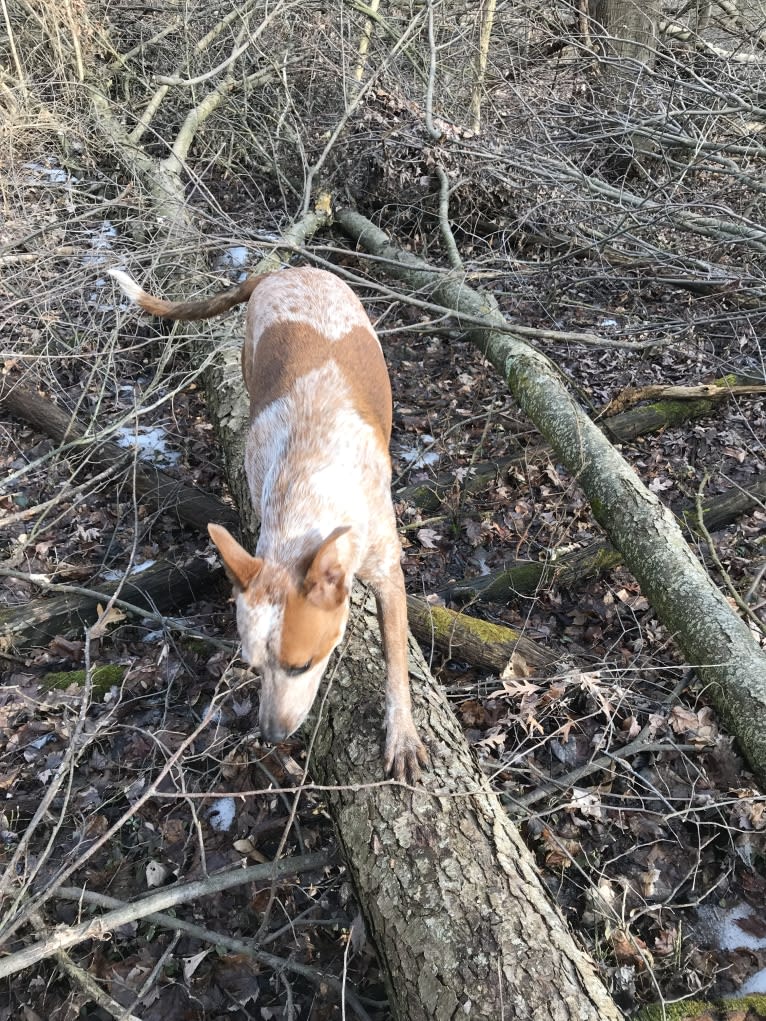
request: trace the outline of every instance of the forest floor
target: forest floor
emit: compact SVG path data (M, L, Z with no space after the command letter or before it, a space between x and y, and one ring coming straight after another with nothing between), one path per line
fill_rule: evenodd
M297 852L327 849L329 865L278 885L251 883L204 900L204 927L211 932L263 932L259 948L283 960L281 971L195 936L131 923L73 949L72 957L142 1020L340 1018L341 1001L325 976L349 983L372 1019L387 1017L373 947L350 936L358 912L319 792L293 796L269 793L300 778L305 747L300 733L274 751L252 732L259 686L240 663L212 724L184 749L160 792L170 793L181 776L185 795L139 801L151 778L165 766L202 719L236 650L235 622L226 587L191 601L181 623L198 636L115 614L106 634L88 644L90 664L119 666L120 682L98 682L85 705L82 673L86 647L82 636L61 636L40 649L2 650L0 701L0 784L8 799L1 832L7 861L21 839L38 891L71 862L74 883L121 900L235 864L268 862L280 847ZM628 571L618 568L568 589L551 587L501 603L473 603L465 612L519 629L561 655L561 668L552 678L490 676L426 648L436 679L445 687L479 761L519 822L550 892L625 1010L659 998L728 995L762 987L766 956L766 802ZM540 560L603 536L576 484L552 456L539 456L539 439L477 351L453 329L374 298L365 303L381 334L394 388L394 492L443 471L455 478L454 491L437 511L422 511L404 497L396 500L409 591L436 602L452 581L485 574L508 561ZM61 295L52 259L34 282L54 295L44 314L25 305L21 272L13 265L4 335L5 376L19 372L45 314L61 336L78 336L78 357L48 344L38 389L59 406L104 425L123 419L139 453L176 477L225 499L221 460L198 385L160 381L146 397L161 328L123 313L119 345L106 372L92 313L115 318L114 299L97 266L114 264L123 231L116 215L83 219L81 241L97 278L94 291ZM532 327L600 331L609 339L649 321L690 322L669 344L641 352L571 345L546 348L584 404L598 410L629 385L706 383L729 372L764 372L755 338L728 326L725 296L701 297L635 276L620 286L599 276L591 263L548 265L543 253L528 252L504 273L479 279L513 320ZM216 558L206 538L133 497L129 470L91 485L57 449L56 443L0 410L0 476L10 480L1 496L5 577L0 578L0 603L9 607L42 597L24 573L92 589L164 559ZM766 407L762 398L746 397L723 402L711 416L624 444L623 453L650 489L671 505L749 484L766 470ZM0 989L0 1018L101 1018L90 994L45 964L29 980ZM30 234L72 199L72 175L39 153L13 168L27 203L4 223L2 243ZM760 506L713 536L718 557L734 586L766 620L764 593L753 588L762 562L766 508ZM535 454L473 494L461 486L474 467L535 446ZM68 760L67 781L32 835L24 836L49 781ZM81 919L82 904L54 896L44 908L47 927ZM611 762L573 785L572 771L605 754ZM552 778L558 791L525 806L523 800ZM621 760L619 751L642 734L648 749ZM85 720L76 756L66 757L79 714ZM128 811L129 821L101 847L97 840ZM708 549L701 541L696 550L720 582Z

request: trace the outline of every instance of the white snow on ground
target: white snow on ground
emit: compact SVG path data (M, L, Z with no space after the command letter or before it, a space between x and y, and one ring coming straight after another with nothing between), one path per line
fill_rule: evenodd
M740 948L755 950L766 949L766 937L755 936L740 925L741 920L751 919L763 926L764 916L749 905L740 904L730 909L723 910L713 906L704 906L699 909L698 916L701 927L704 931L706 941L722 950L730 950ZM762 969L751 976L740 989L731 994L731 999L759 992L766 993L766 969Z

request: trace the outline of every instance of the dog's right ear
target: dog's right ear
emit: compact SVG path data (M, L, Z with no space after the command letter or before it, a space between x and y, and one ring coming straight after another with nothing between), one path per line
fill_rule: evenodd
M237 588L244 591L253 579L257 577L263 566L263 559L252 556L242 547L224 527L213 523L208 523L208 534L220 553L227 574L233 585Z

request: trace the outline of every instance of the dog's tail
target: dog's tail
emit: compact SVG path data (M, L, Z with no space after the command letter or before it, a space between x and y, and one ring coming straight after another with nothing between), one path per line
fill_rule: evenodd
M110 269L109 273L116 280L124 294L145 311L162 318L185 321L202 320L224 313L236 305L247 301L256 287L264 277L264 274L258 274L250 277L234 287L229 288L206 300L187 302L172 302L157 298L144 291L130 276L121 270Z

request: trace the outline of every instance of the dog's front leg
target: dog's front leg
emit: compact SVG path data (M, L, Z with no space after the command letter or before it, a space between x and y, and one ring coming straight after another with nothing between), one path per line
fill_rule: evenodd
M383 641L387 673L385 766L388 773L398 780L416 781L420 774L420 767L428 763L427 752L418 735L412 716L410 687L407 662L407 637L408 633L406 595L401 567L397 563L383 579L376 579L375 590L379 620Z

